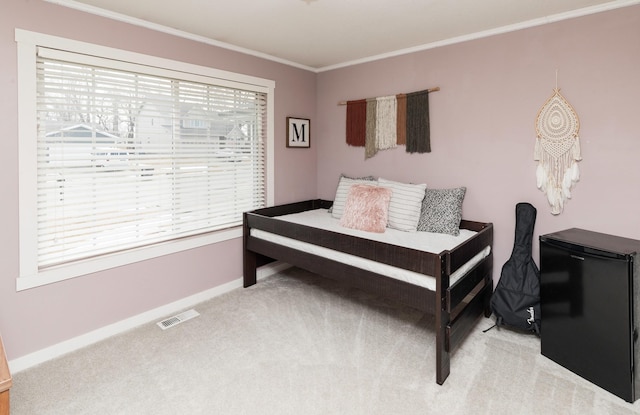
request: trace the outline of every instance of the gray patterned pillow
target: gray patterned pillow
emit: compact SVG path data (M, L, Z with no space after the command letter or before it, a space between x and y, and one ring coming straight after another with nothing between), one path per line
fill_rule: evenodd
M459 226L462 216L462 206L467 187L461 187L450 189L426 189L424 198L422 204L422 208L417 230L422 231L448 234L456 236L459 235Z

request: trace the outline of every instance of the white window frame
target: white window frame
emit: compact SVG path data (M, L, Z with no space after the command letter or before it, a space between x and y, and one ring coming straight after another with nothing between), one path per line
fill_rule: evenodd
M100 58L112 59L144 65L159 71L178 71L194 77L202 76L215 79L223 85L234 86L267 94L267 125L265 151L266 165L266 206L273 206L274 192L274 100L275 81L157 57L19 29L15 29L18 58L19 195L20 270L16 285L18 291L32 288L128 264L228 240L242 237L242 227L237 227L184 239L170 241L154 245L53 267L43 270L38 270L37 255L36 203L37 199L37 166L36 162L37 146L36 82L36 51L39 46Z

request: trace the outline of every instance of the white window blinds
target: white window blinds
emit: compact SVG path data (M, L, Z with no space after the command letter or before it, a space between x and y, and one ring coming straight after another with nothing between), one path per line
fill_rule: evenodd
M265 206L265 150L267 94L224 84L212 78L75 54L39 47L36 64L37 92L37 262L40 270L66 263L207 233L240 225L243 211Z

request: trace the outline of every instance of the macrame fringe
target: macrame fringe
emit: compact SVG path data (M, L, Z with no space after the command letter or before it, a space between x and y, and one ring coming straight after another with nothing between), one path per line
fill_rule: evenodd
M542 150L539 138L536 141L534 159L539 162L536 171L537 187L546 194L549 203L551 207L551 214L558 215L563 211L565 199L571 199L571 190L575 184L580 178L579 168L577 162L581 160L579 138L575 136L575 141L571 149L559 157L555 157L549 153Z
M410 153L427 153L431 151L430 144L429 106L428 91L424 90L407 94L407 109L406 138L406 151Z
M431 151L430 140L429 95L430 91L438 91L439 87L416 92L342 102L339 105L347 105L346 143L350 146L365 147L365 159L375 156L378 151L394 148L400 145L405 145L407 153L427 153Z
M406 145L406 134L407 112L407 99L406 94L399 94L396 96L397 114L397 145Z
M551 213L555 215L559 214L563 211L565 199L571 199L571 189L580 178L580 174L577 162L581 160L581 151L578 133L580 124L578 117L574 110L556 87L553 94L545 103L540 110L536 119L536 129L537 135L534 153L534 160L538 161L536 172L537 187L545 193L551 208Z
M397 114L396 95L391 96L381 97L377 97L376 112L376 137L375 141L377 150L384 150L397 147Z
M366 112L367 104L365 99L352 101L347 102L346 121L346 141L349 146L365 147L366 131Z
M374 97L374 99L367 99L366 117L365 152L365 159L371 158L377 153L376 142L376 135L377 113L377 101Z

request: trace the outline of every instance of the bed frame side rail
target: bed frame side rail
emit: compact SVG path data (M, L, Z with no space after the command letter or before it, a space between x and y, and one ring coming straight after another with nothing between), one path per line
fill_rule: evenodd
M257 209L246 213L250 213L263 216L272 217L295 213L322 208L327 209L332 206L333 202L321 199L315 199L303 201Z
M295 204L285 205L281 207L267 208L245 213L244 223L246 232L253 228L276 234L360 257L427 275L439 275L440 266L440 257L450 251L445 251L441 253L431 253L405 247L388 244L355 236L277 220L273 220L273 217L288 213L294 213L310 209L308 202L301 202ZM471 242L479 236L475 235L472 239L464 242L455 249L467 247L453 257L453 262L447 262L447 273L453 267L457 268L477 253L472 251L482 240ZM315 202L326 206L328 202L319 200Z
M453 299L447 303L451 306L450 317L450 321L447 327L447 334L448 342L447 349L451 350L459 345L471 329L480 315L484 314L485 318L490 316L489 302L493 289L492 279L493 259L493 255L489 255L471 271L467 278L465 278L464 283L469 285L473 282L478 281L476 285L469 291L466 289L457 294L456 291L459 287L455 285L448 290L448 296ZM453 297L460 296L467 291L467 295L454 302Z
M304 201L262 208L243 213L243 284L245 288L256 283L257 278L256 273L257 268L277 260L273 258L255 252L248 249L248 242L250 235L251 224L254 220L249 219L253 217L258 218L263 217L268 220L262 223L269 223L268 218L294 213L321 208L327 209L331 207L333 202L320 199L315 199Z
M464 242L452 250L445 253L441 256L441 263L440 276L437 280L436 296L440 304L436 312L436 382L441 385L449 375L450 367L450 353L455 348L466 338L477 320L483 313L487 316L488 305L492 290L493 256L492 252L455 283L450 286L450 274L487 246L492 246L493 238L493 228L491 223L482 223L465 221L461 226L478 232L474 237Z

